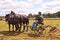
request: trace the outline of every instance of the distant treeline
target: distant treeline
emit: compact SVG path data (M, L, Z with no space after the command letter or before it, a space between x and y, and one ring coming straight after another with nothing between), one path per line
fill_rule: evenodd
M52 13L48 13L46 14L47 13L43 14L44 19L45 18L60 18L60 11L55 13L50 14ZM33 16L31 12L28 16L28 18L33 18L37 16L37 15L34 14Z
M46 13L48 14L44 13L43 16L45 18L60 18L60 11L59 11L55 13L50 14L52 13ZM36 14L32 15L32 13L29 13L27 17L29 18L33 18L37 16ZM6 18L4 16L0 16L0 18Z
M44 14L42 15L46 18L60 18L60 12L58 12L51 14L52 13Z
M0 20L5 20L5 16L0 16Z
M0 18L4 18L6 16L0 16Z

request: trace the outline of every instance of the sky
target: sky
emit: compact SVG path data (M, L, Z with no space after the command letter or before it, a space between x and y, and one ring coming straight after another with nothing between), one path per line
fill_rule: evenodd
M38 14L39 11L43 13L54 13L58 11L60 11L60 0L0 0L0 16L4 16L12 11L13 11L17 14L29 15L27 14L31 13L34 14Z

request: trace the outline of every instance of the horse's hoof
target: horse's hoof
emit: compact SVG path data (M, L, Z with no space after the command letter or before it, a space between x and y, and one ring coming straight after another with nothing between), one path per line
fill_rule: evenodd
M14 32L13 30L12 32Z
M21 31L24 32L24 31L25 30Z
M19 29L18 33L22 32L20 31Z
M28 30L25 31L28 32Z

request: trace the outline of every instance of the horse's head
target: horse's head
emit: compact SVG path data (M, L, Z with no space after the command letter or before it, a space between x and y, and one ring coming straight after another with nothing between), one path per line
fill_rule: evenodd
M10 14L6 14L5 19L6 23L8 21L9 15Z

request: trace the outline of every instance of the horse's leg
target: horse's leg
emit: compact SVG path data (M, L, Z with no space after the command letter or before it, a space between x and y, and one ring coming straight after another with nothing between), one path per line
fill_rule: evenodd
M9 33L10 31L10 23L9 25Z
M16 32L17 30L17 25L15 24L16 31L15 29Z
M27 32L28 30L28 25L26 30Z
M25 24L23 24L23 32L25 29Z
M26 31L28 31L28 24L26 22L26 27L27 27Z
M14 25L12 23L12 28L14 32Z
M21 31L22 22L21 24L20 22L20 26L19 31Z
M16 27L16 31L19 31L19 24L16 24L15 27Z
M28 18L26 22L27 30L25 31L28 31L29 20Z
M19 33L21 29L20 30L19 24L17 24L17 29Z

